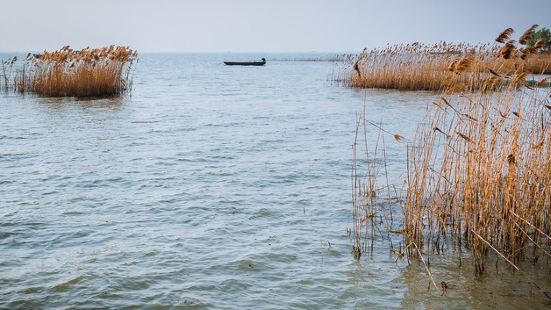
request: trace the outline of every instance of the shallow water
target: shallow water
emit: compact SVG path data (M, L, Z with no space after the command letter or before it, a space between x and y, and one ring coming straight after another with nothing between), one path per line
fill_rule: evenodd
M537 272L513 275L504 267L472 285L472 271L445 259L435 262L435 279L451 283L447 293L426 290L428 279L421 265L408 265L391 254L385 241L378 240L373 255L364 255L358 263L353 258L347 228L352 227L350 173L356 114L361 113L365 100L367 118L406 138L411 137L434 94L370 90L366 93L331 84L330 77L335 68L334 63L281 61L276 59L314 58L320 55L268 55L266 67L224 67L223 59L258 59L267 55L169 54L141 56L135 70L133 95L117 99L76 100L2 94L0 98L0 306L9 308L62 307L192 306L196 308L253 308L257 309L292 308L365 308L518 307L530 302L534 307L549 307L544 291L549 291L549 280L531 276ZM386 142L390 181L398 184L403 176L405 144Z

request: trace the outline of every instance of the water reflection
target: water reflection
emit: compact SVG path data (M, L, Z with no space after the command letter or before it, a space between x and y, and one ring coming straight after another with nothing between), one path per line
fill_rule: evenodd
M75 107L85 109L95 109L118 110L122 109L123 105L131 101L131 97L127 95L123 96L97 97L74 98L58 97L43 97L35 96L34 98L38 103L49 107L53 109L62 109L68 107L73 108Z
M529 264L520 265L522 271L515 271L502 261L493 260L489 262L485 273L481 276L476 276L472 260L468 257L464 257L459 265L459 258L452 254L451 256L433 257L431 267L434 279L438 287L434 289L422 263L415 261L404 269L402 275L407 285L407 289L401 304L403 308L428 309L444 309L448 308L479 309L485 308L500 309L522 309L528 307L532 309L547 309L551 304L551 295L548 290L551 286L550 271L549 267L539 267ZM443 281L447 289L442 288Z

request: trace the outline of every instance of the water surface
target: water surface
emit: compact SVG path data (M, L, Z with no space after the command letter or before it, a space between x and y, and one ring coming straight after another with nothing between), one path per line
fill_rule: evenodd
M443 259L435 275L451 283L449 293L427 292L428 279L422 266L397 259L380 239L372 255L365 255L357 263L353 258L347 228L351 228L351 162L356 116L366 103L366 117L390 131L410 138L435 94L370 90L366 92L348 89L329 82L335 63L279 61L299 58L312 59L320 55L167 54L163 55L142 55L134 73L134 87L131 97L77 100L0 94L0 306L10 308L61 307L192 306L198 308L253 309L326 308L438 308L442 306L479 308L518 305L536 300L541 307L547 306L543 288L536 290L527 277L521 290L512 294L507 269L492 274L478 286L470 287L472 271L457 268L457 264ZM399 184L403 176L405 145L388 140L387 157L391 181ZM267 57L266 67L224 67L222 60L257 59Z

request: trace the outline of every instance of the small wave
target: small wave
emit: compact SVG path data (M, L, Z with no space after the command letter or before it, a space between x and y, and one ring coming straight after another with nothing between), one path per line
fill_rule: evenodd
M67 291L73 286L78 284L84 280L86 278L82 275L65 281L59 284L55 285L52 289L56 292L63 292Z

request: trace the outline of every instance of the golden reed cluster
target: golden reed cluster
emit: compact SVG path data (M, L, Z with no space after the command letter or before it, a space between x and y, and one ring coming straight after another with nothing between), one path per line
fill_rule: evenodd
M439 68L453 75L428 110L426 116L418 126L414 137L409 139L386 131L363 116L358 118L353 149L352 186L352 211L354 243L353 251L356 258L373 246L373 241L377 235L389 240L394 254L399 258L418 259L423 263L434 287L438 288L429 268L434 256L461 252L466 248L473 261L476 273L483 274L489 262L502 261L513 269L520 269L527 263L548 265L551 253L551 91L545 79L532 83L527 82L526 62L537 53L541 42L528 49L522 45L533 33L534 26L523 34L517 42L510 39L514 30L508 29L497 38L499 44L491 48L492 66L489 70L480 60L480 53L461 53L441 50L449 45L441 44L438 48L448 60L448 64L438 63ZM407 165L405 198L388 181L384 136L388 134L397 142L407 142ZM380 134L373 151L367 148L366 124L377 129ZM394 224L393 208L388 206L393 199L402 209L402 220ZM402 234L404 239L400 246L392 245L392 233ZM356 159L357 151L367 154L364 162ZM464 78L465 73L471 77L480 76L480 81L474 82ZM505 68L509 60L516 60L519 65ZM366 170L366 176L360 175L359 169ZM413 50L424 47L408 46ZM364 133L359 130L363 125Z
M130 88L131 81L129 76L133 62L137 59L137 52L128 47L116 46L103 47L105 48L87 48L80 50L73 50L68 45L56 51L39 54L28 54L24 63L17 68L16 72L12 76L12 71L17 58L2 63L2 70L5 89L12 89L21 93L32 93L43 96L60 97L88 97L121 95Z
M551 107L549 101L551 90L539 87L547 83L543 80L531 85L526 83L526 66L520 63L515 71L507 75L500 73L502 68L498 67L490 72L493 85L501 85L499 91L482 91L473 87L456 92L455 84L463 81L453 81L429 110L425 119L419 126L412 144L408 149L407 194L403 211L405 240L409 256L420 257L422 252L429 256L443 252L453 244L467 247L473 255L477 274L483 273L489 256L502 259L515 269L519 269L518 264L527 260L533 263L544 262L551 253ZM507 60L526 61L542 47L540 42L532 48L519 48L515 41L511 40L513 29L506 29L496 40L503 44L497 50L496 63L505 64ZM487 66L472 66L473 61L464 56L452 62L453 72L468 70L473 74L486 74ZM518 39L519 44L525 44L533 34L533 26Z
M516 42L507 39L512 33L512 29L508 29L498 37L497 41L505 44L501 47L494 44L483 44L473 45L462 43L457 44L442 42L432 45L418 43L394 45L384 49L365 50L352 60L349 68L337 78L346 85L352 87L409 90L425 90L440 91L453 88L457 90L487 89L489 87L501 87L502 85L493 85L495 73L507 75L516 72L524 72L536 74L551 74L551 54L537 52L543 45L544 41L539 41L532 47L526 47L527 42L533 37L535 24L519 38L518 44L525 47L517 47Z

